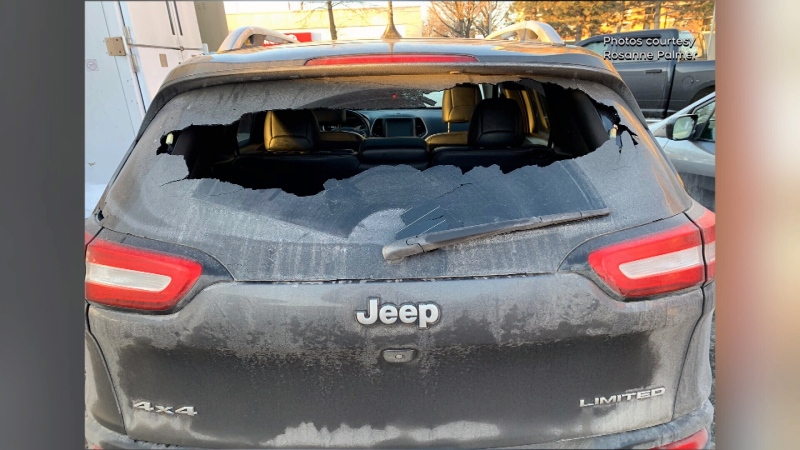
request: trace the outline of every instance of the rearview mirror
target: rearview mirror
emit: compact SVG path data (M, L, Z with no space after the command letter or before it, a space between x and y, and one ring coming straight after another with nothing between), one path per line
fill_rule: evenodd
M680 116L667 124L666 133L668 139L679 141L689 139L692 135L697 122L697 115L693 114Z

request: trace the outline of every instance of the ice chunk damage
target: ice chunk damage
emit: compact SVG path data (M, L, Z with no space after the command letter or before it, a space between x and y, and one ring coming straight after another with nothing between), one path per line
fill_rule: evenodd
M607 207L572 159L561 160L543 167L530 165L503 174L498 166L476 167L464 173L455 166L435 166L421 171L406 165L386 165L373 167L346 179L328 179L321 190L313 195L299 196L277 188L251 189L233 183L211 179L190 179L188 158L179 156L160 154L148 175L154 184L173 193L181 192L231 210L243 211L345 238L356 232L356 228L372 215L388 210L399 210L402 223L392 224L393 239L401 239L422 233L525 218L586 210L601 209ZM616 107L590 99L600 114L611 143L621 152L627 140L632 146L637 145L636 136L624 122L636 118L620 116ZM164 144L174 144L173 132L162 136L159 154L165 152ZM565 91L586 89L578 84L574 86L561 86Z
M625 215L585 224L570 225L568 234L543 231L494 237L492 247L478 244L457 245L445 253L433 252L407 260L393 270L386 266L380 251L385 244L414 233L415 210L435 210L450 228L585 210L608 208L616 211L621 202L664 203L663 191L646 186L625 195L617 195L630 187L623 177L612 175L621 169L647 173L653 171L652 159L641 157L631 127L639 119L613 100L594 101L600 95L596 90L592 99L600 112L604 106L610 107L612 124L617 126L617 135L585 155L540 166L525 166L504 174L498 166L476 167L464 173L458 167L443 165L420 170L404 165L379 165L342 180L328 179L314 195L298 196L277 188L253 189L207 177L190 178L185 157L155 152L163 135L149 135L151 156L135 158L138 181L118 184L129 187L112 195L103 207L104 223L115 231L171 241L200 249L218 258L238 280L257 279L293 280L302 272L305 279L314 280L416 277L422 272L431 277L547 271L564 256L548 250L533 260L517 250L517 245L534 236L547 249L550 241L581 243L584 233L600 233L618 228L617 219L627 223L645 223L655 218L650 210L634 209ZM177 115L163 130L185 122ZM608 87L591 87L608 96ZM562 86L566 89L581 89L577 86ZM237 261L250 260L246 267Z
M159 155L159 161L149 175L154 185L165 189L165 194L183 194L233 210L244 211L346 238L368 217L384 210L400 210L402 223L394 225L394 240L417 234L427 227L422 222L434 220L438 223L437 230L458 228L480 224L583 210L601 209L605 206L591 184L582 176L579 168L570 160L560 161L546 167L527 166L505 174L496 166L477 167L463 174L459 168L452 166L437 166L421 171L405 165L373 167L345 180L328 180L317 195L300 197L279 189L249 189L230 183L211 179L197 180L186 179L187 169L181 157L170 155ZM553 198L554 191L559 193L559 198Z
M492 275L500 273L532 273L552 271L564 257L557 248L577 246L589 235L613 231L623 224L648 222L656 219L649 209L630 209L628 214L551 229L495 236L490 246L483 241L451 246L447 252L432 252L403 260L400 265L387 265L381 253L383 246L397 239L398 233L413 222L405 212L435 203L453 227L519 218L606 207L617 212L625 203L664 203L664 193L647 185L620 196L630 188L627 178L613 175L620 169L645 172L652 171L650 159L640 157L627 133L622 136L623 153L611 139L599 149L583 157L555 162L545 167L527 166L505 174L497 167L477 167L466 173L454 166L437 166L421 171L408 166L378 166L344 180L329 180L319 194L301 198L278 189L250 189L213 179L187 179L187 167L182 157L164 154L156 156L144 179L125 194L110 197L104 208L106 226L118 232L134 234L197 248L219 259L237 280L296 280L301 273L304 280L331 280L425 278ZM533 238L538 249L535 259L528 254Z

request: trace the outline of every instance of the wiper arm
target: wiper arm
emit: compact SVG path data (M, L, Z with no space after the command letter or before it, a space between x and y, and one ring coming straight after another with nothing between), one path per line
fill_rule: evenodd
M436 101L433 100L423 96L421 99L422 102L429 106L434 106L436 105Z
M608 215L611 211L607 208L601 209L566 213L503 221L422 234L408 238L395 241L383 246L382 253L386 261L395 261L410 256L475 239L489 237L507 233L534 229Z

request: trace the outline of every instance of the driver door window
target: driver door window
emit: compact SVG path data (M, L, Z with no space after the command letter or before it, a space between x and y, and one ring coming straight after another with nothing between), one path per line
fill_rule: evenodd
M595 41L597 42L592 42L582 47L586 49L594 52L602 56L603 56L604 52L608 50L609 45L604 43L603 41Z
M697 127L703 130L697 139L701 141L715 142L715 100L709 103L701 106L693 112L698 115Z

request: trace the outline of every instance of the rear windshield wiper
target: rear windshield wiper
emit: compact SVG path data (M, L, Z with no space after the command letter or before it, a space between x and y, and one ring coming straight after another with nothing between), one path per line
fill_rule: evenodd
M396 261L412 255L428 252L447 246L479 238L483 238L512 232L528 230L608 215L611 211L607 208L602 209L556 214L504 221L421 234L392 242L384 246L382 250L383 257L387 261Z

